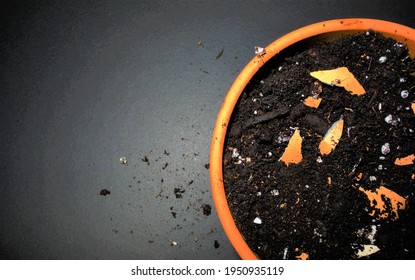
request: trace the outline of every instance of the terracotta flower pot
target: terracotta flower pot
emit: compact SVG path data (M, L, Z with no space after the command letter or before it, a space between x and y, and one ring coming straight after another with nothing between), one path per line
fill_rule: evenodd
M249 248L242 235L236 226L228 204L225 192L223 180L223 152L226 133L228 124L235 106L241 94L251 79L264 64L273 57L277 55L283 50L301 41L312 43L318 41L327 41L357 32L371 29L395 40L403 43L408 47L411 57L415 57L415 30L411 28L395 23L372 19L350 18L326 21L309 25L291 32L275 41L265 48L265 51L257 55L249 62L236 79L230 89L223 103L217 118L211 142L210 159L210 178L213 197L220 220L229 239L239 255L243 259L258 259L254 252Z

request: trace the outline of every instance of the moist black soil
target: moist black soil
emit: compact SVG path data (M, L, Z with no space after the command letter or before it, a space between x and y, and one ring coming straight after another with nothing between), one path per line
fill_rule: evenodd
M336 41L310 46L305 45L299 46L269 61L245 89L236 106L229 125L224 154L224 183L229 205L237 226L251 249L262 259L297 259L303 253L307 254L309 259L355 259L365 244L376 246L381 250L362 259L415 259L415 253L415 195L415 165L397 166L395 160L415 153L415 113L411 107L415 100L415 62L409 56L406 47L400 43L369 30L360 34L350 35ZM359 96L348 93L344 88L322 84L321 101L319 108L311 108L303 104L304 99L316 93L315 83L316 79L310 76L311 71L335 69L343 66L349 69L366 90L366 94ZM368 198L359 188L374 191L382 185L406 199L405 207L396 213L389 211L389 217L379 218L380 212L372 207ZM299 129L303 138L302 149L303 160L298 164L285 165L280 159L295 129ZM329 155L321 156L318 146L330 126L341 118L344 120L343 134L335 149ZM390 211L391 201L383 196L383 200Z

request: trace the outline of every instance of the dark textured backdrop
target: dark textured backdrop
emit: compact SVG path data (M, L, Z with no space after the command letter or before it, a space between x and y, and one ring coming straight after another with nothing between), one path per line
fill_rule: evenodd
M152 1L16 1L1 4L0 14L0 253L3 258L16 259L238 259L237 255L227 239L219 222L210 193L208 162L210 139L217 113L228 89L239 72L254 55L254 46L265 46L284 34L302 26L324 20L348 17L366 17L393 21L415 28L414 0L402 1ZM211 216L204 215L202 208L205 203L212 206ZM110 189L111 195L101 196L100 189ZM124 155L129 163L123 166L119 160ZM175 190L184 190L181 198L176 198ZM223 48L222 57L214 59ZM142 161L146 155L149 162Z

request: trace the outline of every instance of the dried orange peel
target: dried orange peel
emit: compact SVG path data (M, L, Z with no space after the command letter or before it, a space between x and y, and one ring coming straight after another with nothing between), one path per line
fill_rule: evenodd
M366 93L365 89L363 87L354 76L348 69L347 67L341 67L336 69L328 70L324 70L311 72L310 75L315 78L326 84L345 88L349 92L354 95L362 95Z
M306 252L301 252L301 254L297 256L294 257L298 260L305 260L309 259L309 254L305 253ZM295 250L294 251L298 253L300 252L300 249L299 248L295 248Z
M380 211L378 212L373 208L372 212L369 214L379 220L380 219L385 219L389 217L392 213L396 214L391 218L395 221L398 217L398 211L406 208L406 201L403 197L389 189L383 186L382 186L374 191L366 190L361 187L358 189L366 194L371 204L372 209L373 207ZM390 209L391 212L388 211L385 201L387 201L390 205L392 209Z
M283 154L279 160L284 162L287 166L290 164L297 164L301 162L303 157L302 156L302 151L301 153L302 145L302 138L300 134L300 132L297 128L289 141L288 145L285 149L284 153Z
M414 164L415 160L415 154L414 154L401 158L397 158L395 161L395 165L401 166L410 165Z
M413 103L412 102L411 107L415 115L415 103Z
M330 128L322 140L319 145L320 154L325 155L329 154L333 151L340 140L343 131L344 121L342 117L341 119L335 122Z
M315 98L311 96L307 97L303 102L306 106L313 108L318 108L318 107L320 104L322 100L321 98Z
M296 259L301 260L306 260L310 257L309 256L308 254L303 252L304 253L299 254L301 255L295 257Z

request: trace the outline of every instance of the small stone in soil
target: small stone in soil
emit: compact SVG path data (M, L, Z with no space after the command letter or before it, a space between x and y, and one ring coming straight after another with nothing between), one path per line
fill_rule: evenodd
M386 62L387 58L386 56L382 56L379 58L379 62L382 63Z
M397 125L399 121L399 119L390 114L385 117L385 122L392 125Z
M218 241L216 239L214 242L214 247L215 249L219 248L220 245Z
M389 152L390 154L390 144L388 143L384 143L386 144L382 145L381 149L381 153L384 155L388 154Z
M278 196L279 195L279 191L274 189L274 190L271 191L271 194L274 196Z
M205 216L209 216L211 213L211 206L208 204L203 204L202 209L203 209L203 213Z
M409 95L409 91L407 90L402 90L404 91L400 91L402 92L400 93L402 98L404 98L404 99L408 97Z
M253 222L256 224L262 224L262 220L258 217L256 217Z
M100 191L100 195L104 196L109 195L112 193L107 189L103 189Z

